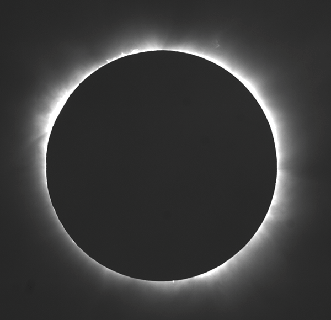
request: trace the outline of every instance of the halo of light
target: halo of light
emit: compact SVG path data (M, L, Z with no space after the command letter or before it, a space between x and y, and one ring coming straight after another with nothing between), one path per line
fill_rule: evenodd
M77 251L77 258L83 261L90 267L95 269L100 283L105 283L106 278L120 277L124 282L129 281L139 282L142 290L149 290L156 291L165 296L179 292L185 292L186 288L193 286L197 291L227 287L236 290L234 285L247 270L266 267L267 263L258 258L266 251L268 246L272 246L272 240L274 236L275 223L286 218L282 213L287 200L286 193L289 174L286 168L285 136L286 130L283 129L284 122L281 114L277 109L277 103L263 94L266 78L261 75L253 76L238 63L231 54L225 52L221 54L220 43L216 47L207 47L203 48L193 43L182 43L178 45L166 45L156 37L148 37L137 45L125 49L121 45L119 52L111 55L98 64L92 63L87 68L85 65L73 71L66 82L60 87L53 87L40 99L46 106L45 110L35 112L33 124L34 128L31 140L38 140L40 172L39 177L44 193L47 193L46 158L47 146L50 135L57 118L69 97L83 80L105 65L126 56L148 51L165 50L183 52L208 60L229 72L239 80L251 93L257 101L265 114L271 128L274 137L277 159L277 176L274 196L264 220L259 228L247 245L234 256L222 265L204 274L188 279L165 282L136 280L117 273L104 267L83 252L74 242L66 232L60 221L56 217L56 209L52 207L50 215L55 222L58 233L65 236L67 246Z

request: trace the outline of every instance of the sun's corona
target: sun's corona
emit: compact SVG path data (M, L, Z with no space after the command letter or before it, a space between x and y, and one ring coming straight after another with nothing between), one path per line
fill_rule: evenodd
M263 94L265 77L250 76L249 71L245 72L243 67L229 54L222 52L220 44L216 48L199 46L192 44L183 43L175 46L166 46L160 41L153 39L146 39L134 47L126 49L115 55L109 56L98 63L91 63L90 67L79 67L71 73L64 85L52 89L50 93L47 93L44 100L49 107L42 111L35 114L34 121L35 127L33 139L39 138L40 158L40 176L41 182L47 191L46 161L47 145L57 118L70 96L86 78L104 66L118 59L143 52L163 50L182 52L208 60L229 72L241 82L249 91L257 101L266 116L273 134L277 157L277 177L274 195L267 214L260 227L247 245L224 264L206 273L190 279L171 282L142 282L144 286L150 287L154 290L160 290L165 293L169 290L173 292L188 285L193 283L202 287L215 286L223 281L228 284L233 281L236 274L246 266L258 265L259 257L267 248L273 235L273 224L284 218L281 214L281 208L285 205L286 198L284 194L285 186L285 166L284 138L281 128L281 115L277 110L274 100ZM107 269L95 261L78 248L66 233L60 221L56 219L57 226L67 238L67 245L77 247L77 255L85 259L88 264L93 264L99 271L101 277L109 276L126 277ZM51 214L56 218L56 208L53 208Z

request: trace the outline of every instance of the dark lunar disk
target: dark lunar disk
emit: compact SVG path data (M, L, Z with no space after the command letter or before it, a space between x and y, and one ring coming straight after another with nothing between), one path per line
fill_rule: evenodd
M270 126L259 104L238 79L217 65L199 57L182 53L166 51L155 51L128 56L110 63L90 76L73 92L56 121L51 134L47 151L47 181L52 203L61 222L70 236L85 253L101 264L117 272L134 278L150 280L172 280L188 278L208 271L224 263L245 246L255 234L267 214L274 192L277 172L275 144Z

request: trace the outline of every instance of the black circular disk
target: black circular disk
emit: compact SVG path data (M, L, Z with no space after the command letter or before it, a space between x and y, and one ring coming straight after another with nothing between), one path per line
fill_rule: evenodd
M56 121L51 134L47 151L47 182L52 202L61 223L80 248L96 261L117 272L135 278L153 280L171 280L187 278L206 272L224 263L244 247L258 229L267 214L274 193L277 171L275 146L272 132L264 113L256 100L238 79L222 68L202 58L183 53L163 51L141 53L121 58L101 68L80 84L70 97Z

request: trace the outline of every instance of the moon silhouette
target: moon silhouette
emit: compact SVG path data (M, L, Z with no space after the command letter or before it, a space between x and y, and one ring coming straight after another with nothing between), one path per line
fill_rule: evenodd
M262 109L247 88L235 77L215 64L201 58L182 53L162 51L139 54L119 59L96 72L84 81L71 96L56 122L49 140L47 176L50 193L54 205L64 211L59 216L65 227L82 249L101 263L130 276L143 277L134 269L149 271L157 279L183 278L207 272L228 260L247 244L262 223L272 200L276 181L277 169L276 152L271 129ZM200 256L201 263L193 262ZM70 183L65 183L70 175ZM123 251L127 258L123 260Z

